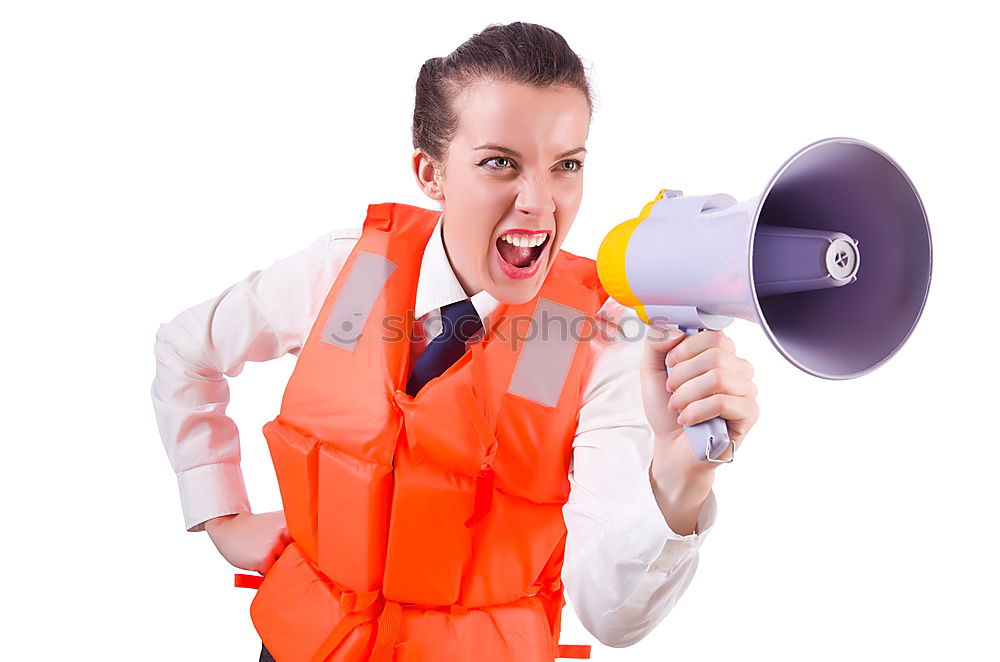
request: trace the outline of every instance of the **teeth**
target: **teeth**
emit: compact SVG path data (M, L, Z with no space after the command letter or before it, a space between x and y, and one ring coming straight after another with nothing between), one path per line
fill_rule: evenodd
M506 233L500 237L505 241L519 247L534 247L543 243L547 237L547 233L539 233L528 235L517 233Z

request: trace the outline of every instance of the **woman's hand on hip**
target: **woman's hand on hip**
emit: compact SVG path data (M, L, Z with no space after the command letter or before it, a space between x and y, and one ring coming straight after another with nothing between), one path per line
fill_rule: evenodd
M235 567L264 574L269 570L285 548L292 540L289 536L283 510L259 514L241 513L216 517L205 522L205 529L222 556Z

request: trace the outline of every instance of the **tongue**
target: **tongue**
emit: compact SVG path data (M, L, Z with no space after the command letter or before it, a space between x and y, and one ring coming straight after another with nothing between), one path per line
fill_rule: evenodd
M519 247L501 239L497 239L497 244L498 250L502 258L507 262L516 267L523 267L528 266L534 256L536 251L536 247Z

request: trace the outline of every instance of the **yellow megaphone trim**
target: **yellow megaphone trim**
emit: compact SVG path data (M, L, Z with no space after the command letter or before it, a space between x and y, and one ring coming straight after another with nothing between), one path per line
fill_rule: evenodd
M653 207L669 189L661 189L653 199L645 205L637 217L621 223L611 230L600 245L597 256L597 268L599 279L606 292L621 304L635 308L638 315L645 323L650 324L643 306L628 284L626 270L626 250L633 232L638 225L648 217Z
M645 306L642 303L634 305L634 309L641 321L648 325L651 323L645 310Z

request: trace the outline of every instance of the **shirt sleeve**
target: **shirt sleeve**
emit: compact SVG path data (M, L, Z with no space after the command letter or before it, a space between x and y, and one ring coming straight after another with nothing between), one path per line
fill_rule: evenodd
M151 388L152 402L161 439L177 479L186 530L202 531L207 520L222 515L251 511L240 465L240 437L235 421L225 413L230 398L227 378L241 374L246 361L268 361L289 353L298 354L333 281L360 235L360 227L337 229L316 239L308 248L251 273L216 296L186 310L158 328L153 349L157 366Z
M570 494L563 511L568 532L563 577L568 597L583 625L603 644L614 647L628 647L645 637L663 620L690 584L698 565L698 550L715 522L717 504L713 489L704 503L694 533L683 537L670 529L656 502L648 472L652 461L653 433L643 410L639 372L645 326L633 312L609 298L599 313L600 331L590 343L592 363L583 395L574 442L570 474Z

